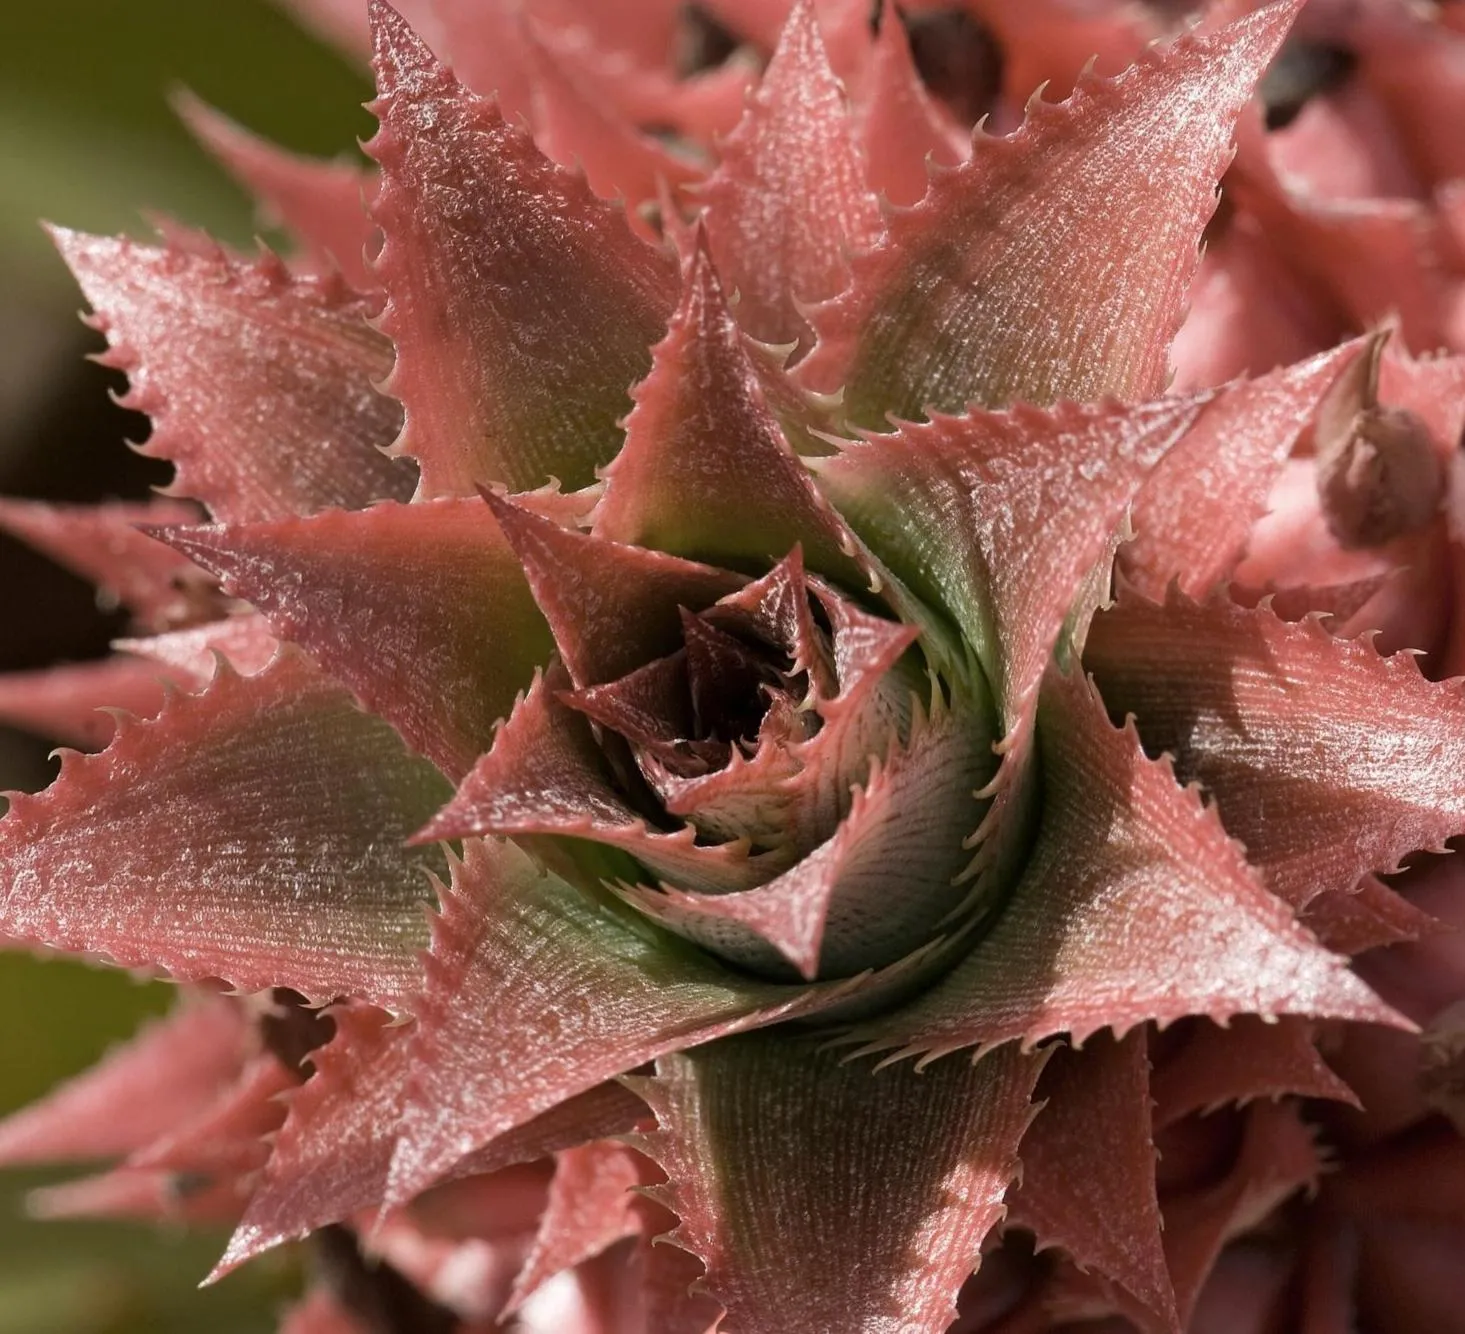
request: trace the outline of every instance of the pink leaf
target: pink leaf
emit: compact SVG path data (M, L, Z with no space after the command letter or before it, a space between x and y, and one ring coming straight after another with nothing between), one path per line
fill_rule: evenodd
M830 590L816 585L813 591L834 633L827 652L832 662L834 686L829 696L813 695L813 711L821 725L807 740L797 724L794 702L786 698L780 710L770 709L760 725L757 747L749 759L735 746L725 767L691 778L648 770L648 777L667 811L682 818L712 839L749 840L755 845L802 856L830 837L850 808L852 787L865 782L874 758L887 752L900 737L909 735L911 719L926 684L906 654L918 637L916 629L869 613ZM708 608L704 619L725 616L729 630L749 632L745 609L754 584ZM972 744L980 751L988 742L985 714L965 697L955 706L973 730ZM802 576L792 558L781 567L792 577ZM778 597L777 580L762 581Z
M258 676L242 678L225 665L203 694L176 696L153 722L124 722L108 750L92 757L66 753L58 780L40 796L15 795L0 829L0 932L34 945L107 956L123 967L160 969L181 980L221 978L247 992L281 984L315 998L347 993L398 1005L417 985L428 869L438 861L429 850L406 851L401 844L443 798L445 788L430 765L406 755L391 728L359 712L348 695L296 658L282 658Z
M100 749L110 741L116 730L115 708L140 717L154 717L164 705L166 673L155 661L119 654L100 661L58 666L34 672L0 674L0 721L83 750Z
M1372 325L1395 317L1408 344L1424 350L1445 344L1445 308L1438 235L1430 209L1419 200L1391 198L1328 200L1305 194L1261 161L1249 140L1230 181L1236 202L1259 222L1269 242L1295 277L1303 280L1318 303L1340 313L1353 327Z
M76 507L0 499L0 529L36 548L84 579L96 583L104 598L123 604L148 628L164 629L217 615L220 605L209 582L189 562L140 529L148 524L193 522L199 516L193 506L161 500L150 503L106 503L96 506Z
M611 1329L617 1334L714 1334L722 1316L721 1307L703 1294L691 1291L703 1268L694 1257L672 1245L660 1244L645 1233L664 1232L675 1224L675 1215L644 1200L641 1211L661 1215L656 1222L647 1222L644 1235L634 1243L625 1243L577 1268L579 1306L573 1317L565 1317L562 1306L551 1307L548 1320L539 1323L525 1312L526 1334L603 1334ZM569 1323L577 1316L583 1324Z
M599 1254L623 1238L639 1235L642 1226L636 1208L638 1198L632 1191L649 1182L648 1165L640 1155L618 1143L602 1141L568 1149L558 1153L549 1198L531 1253L517 1279L503 1315L519 1312L525 1300L548 1279Z
M411 487L411 468L382 455L400 425L399 408L374 388L391 367L391 346L365 323L370 306L338 280L292 277L272 255L247 264L218 251L210 256L57 230L56 241L80 283L113 347L107 361L129 373L131 387L127 403L153 417L154 432L143 452L172 461L179 471L170 493L200 499L222 521L270 519L332 507L359 508L381 498L405 498Z
M483 495L521 564L569 672L577 687L611 680L679 646L681 638L681 606L697 611L747 582L742 576L665 554L572 531L487 491Z
M599 50L626 56L648 65L666 64L673 54L679 24L684 20L681 0L529 0L529 11L550 30L567 31L579 28ZM475 0L449 0L453 3L473 4Z
M936 1334L953 1323L957 1290L979 1262L982 1241L1003 1215L1002 1196L1018 1171L1017 1146L1033 1112L1029 1100L1043 1060L1008 1047L979 1062L955 1061L919 1076L908 1068L873 1072L865 1062L845 1063L815 1041L780 1033L731 1039L659 1061L657 1077L633 1085L652 1106L659 1127L636 1141L667 1172L668 1184L648 1191L676 1212L682 1224L668 1239L698 1256L708 1271L698 1286L726 1306L728 1326L747 1334L785 1334L787 1330L901 1331Z
M554 476L570 489L588 484L618 448L629 386L641 378L675 299L676 269L670 257L632 236L619 210L595 198L583 181L542 158L524 131L505 122L495 105L466 91L391 8L372 0L381 129L368 148L383 167L383 186L371 211L386 239L375 270L390 299L380 325L395 340L399 360L388 385L406 408L408 423L397 450L419 459L424 496L470 495L475 484L503 481L516 491L536 488Z
M238 1071L235 1079L212 1102L169 1128L168 1132L129 1156L127 1168L197 1174L220 1180L238 1180L251 1176L265 1163L269 1150L266 1140L278 1128L286 1113L279 1096L297 1084L297 1077L272 1054L255 1055Z
M1034 1232L1040 1246L1060 1246L1085 1270L1095 1270L1122 1286L1164 1329L1179 1331L1165 1262L1154 1176L1155 1150L1151 1131L1149 1066L1144 1031L1136 1030L1120 1041L1098 1034L1081 1050L1063 1049L1053 1055L1037 1087L1037 1098L1047 1100L1021 1144L1022 1179L1012 1201L1011 1223Z
M717 953L765 974L787 973L786 960L805 978L845 976L901 957L933 939L938 926L962 904L967 891L954 887L970 857L964 839L976 828L983 809L974 796L990 777L994 763L988 738L960 708L951 708L937 695L929 719L918 714L905 745L893 746L884 764L875 763L834 835L780 876L752 889L730 894L696 894L675 889L631 891L630 900L649 915ZM901 875L892 881L891 868L899 866Z
M1192 597L1207 594L1230 574L1243 553L1254 521L1264 512L1271 487L1329 391L1365 351L1364 340L1356 340L1309 361L1230 388L1206 408L1183 441L1160 462L1137 496L1131 521L1137 538L1119 549L1119 568L1127 580L1149 597L1162 597L1172 578Z
M695 143L706 143L733 130L742 113L747 89L756 75L749 62L735 58L686 78L678 78L661 65L644 65L620 52L609 51L593 43L584 29L551 30L545 27L538 34L543 45L552 52L564 73L596 94L598 102L616 109L629 123L646 128L671 127ZM466 82L478 86L460 67Z
M1114 729L1089 683L1052 670L1046 679L1038 720L1043 796L1037 845L995 924L948 977L903 1009L864 1026L870 1046L931 1059L948 1052L1020 1038L1027 1044L1064 1031L1080 1042L1106 1026L1120 1033L1149 1019L1167 1023L1186 1015L1305 1014L1408 1026L1296 922L1287 906L1271 894L1195 791L1179 787L1168 763L1146 760L1133 729Z
M626 422L626 443L604 473L606 489L594 516L594 533L600 537L718 563L758 566L781 559L799 543L811 568L851 583L864 582L849 553L854 542L792 449L761 381L771 368L760 367L731 313L701 233L685 273L683 293L666 338L654 349L651 374L631 393L636 405Z
M1318 1054L1314 1042L1315 1025L1299 1017L1285 1016L1268 1023L1250 1015L1237 1015L1224 1027L1203 1018L1186 1022L1177 1051L1159 1062L1151 1083L1156 1127L1163 1128L1195 1113L1209 1113L1226 1104L1242 1104L1265 1098L1276 1100L1286 1095L1337 1100L1357 1106L1357 1099L1345 1083L1334 1075Z
M1417 940L1440 928L1436 920L1372 875L1365 875L1352 891L1326 890L1311 899L1301 915L1301 919L1331 950L1352 955L1383 946Z
M232 595L252 601L280 635L303 646L371 710L397 728L409 745L432 760L451 778L460 779L492 744L494 723L505 716L553 645L512 550L479 500L447 500L408 506L387 504L356 513L336 512L270 524L164 530L160 536L221 578Z
M528 31L523 0L430 0L433 17L440 30L454 74L472 91L494 101L509 121L521 116L533 125L533 69L527 46ZM412 25L426 36L426 30L409 16Z
M956 166L966 155L968 138L941 106L928 94L913 61L904 22L893 4L880 11L869 80L860 115L860 136L870 188L894 205L909 206L920 202L929 186L928 160L942 166Z
M56 1088L43 1099L0 1122L0 1160L8 1165L120 1156L144 1147L211 1103L236 1075L255 1042L244 1007L231 998L186 995L170 1016L151 1022L89 1069Z
M326 1286L318 1285L312 1287L304 1298L290 1307L284 1314L278 1334L370 1334L364 1327Z
M1173 752L1182 781L1199 781L1213 794L1228 832L1241 841L1274 890L1297 909L1324 890L1349 891L1367 871L1391 871L1408 852L1436 847L1465 826L1465 685L1426 681L1409 655L1381 658L1369 643L1332 638L1313 621L1290 626L1263 609L1247 610L1219 601L1200 606L1176 594L1160 605L1132 595L1097 620L1085 656L1112 711L1138 715L1147 747Z
M1061 406L1048 413L1024 406L1002 413L979 410L851 443L815 468L821 488L880 558L918 595L950 615L974 647L998 696L1004 723L1010 729L1036 688L1065 619L1074 611L1082 620L1093 607L1075 607L1086 582L1109 548L1127 506L1146 478L1194 424L1205 400L1166 400L1135 408Z
M585 718L560 700L570 684L562 668L555 666L536 681L497 736L492 751L480 760L452 800L418 836L418 840L453 839L474 835L554 835L582 839L624 850L654 873L677 885L719 891L747 888L769 878L788 863L769 854L751 856L747 845L698 843L696 830L688 825L673 833L656 832L625 800Z
M1187 1323L1201 1288L1226 1241L1256 1225L1288 1197L1315 1183L1323 1167L1318 1152L1295 1104L1258 1103L1246 1112L1242 1145L1230 1173L1218 1183L1165 1203L1165 1249L1181 1321Z
M404 1202L445 1175L466 1154L570 1097L672 1050L742 1030L818 1012L854 990L847 983L823 987L780 987L749 980L692 951L679 951L625 909L592 899L536 865L510 843L469 842L433 927L426 989L417 1003L410 1090L387 1194L388 1204Z
M380 1199L405 1077L406 1031L385 1025L386 1016L367 1008L340 1006L331 1011L336 1033L328 1044L312 1053L313 1075L290 1099L285 1120L275 1139L271 1155L225 1253L209 1280L216 1279L251 1257L276 1244L375 1205Z
M362 166L348 160L324 161L293 154L251 133L191 94L180 94L175 100L176 109L190 130L256 200L267 221L291 232L315 267L327 269L335 265L353 286L368 292L377 284L365 256L375 236L365 205L378 189L375 175Z
M338 1007L331 1012L338 1031L331 1043L311 1054L316 1073L292 1098L272 1153L241 1220L211 1280L281 1242L378 1207L383 1200L407 1087L412 1030L388 1025L384 1014L361 1007ZM455 1166L454 1178L477 1176L632 1128L647 1112L640 1100L616 1084L603 1084L570 1099L478 1149Z
M657 198L661 186L674 187L691 181L701 174L691 160L674 155L620 117L616 108L605 104L575 76L575 70L562 68L553 50L530 31L524 42L525 59L533 77L532 103L536 145L551 159L567 169L582 165L587 184L603 199L621 198L632 211Z
M238 1179L200 1180L190 1174L124 1168L33 1190L26 1197L26 1212L36 1219L126 1219L168 1224L217 1227L234 1221L242 1204L242 1191Z
M280 643L261 616L242 613L191 628L143 638L125 638L114 641L114 647L160 664L164 670L155 674L167 678L178 677L196 686L205 686L214 674L217 657L222 657L241 675L254 676L267 667L279 651Z
M1465 37L1445 32L1437 23L1400 24L1389 40L1361 44L1360 79L1384 102L1408 156L1433 185L1465 176L1465 150L1447 127L1465 115Z
M722 164L698 193L706 203L705 219L713 256L730 286L738 291L737 319L751 336L767 343L807 342L808 329L798 304L832 298L847 282L846 253L870 245L882 231L877 205L865 182L865 172L839 83L830 67L811 0L795 0L771 61L737 129L722 146Z
M967 8L992 28L1004 59L1003 90L1015 105L1025 101L1046 82L1057 95L1065 95L1091 61L1102 74L1115 74L1133 62L1156 34L1157 16L1149 9L1108 2L1075 6L1068 0L1036 0L1018 7L999 0L971 0ZM1254 8L1251 3L1238 8Z
M857 425L883 431L887 413L912 421L929 411L960 412L972 403L1087 401L1109 394L1131 400L1160 392L1167 381L1166 348L1177 330L1202 228L1214 209L1214 189L1226 164L1235 120L1299 8L1296 0L1268 7L1211 37L1185 36L1113 80L1087 76L1066 103L1031 103L1023 129L1004 139L978 136L969 162L938 179L918 207L893 219L885 242L855 262L852 287L813 318L820 343L801 370L814 389L846 388L845 410Z

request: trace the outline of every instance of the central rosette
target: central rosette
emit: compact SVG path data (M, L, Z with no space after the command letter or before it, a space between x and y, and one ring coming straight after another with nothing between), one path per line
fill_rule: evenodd
M488 497L554 637L558 655L518 704L457 798L426 833L438 837L470 833L559 837L541 848L559 870L598 892L610 892L667 928L739 965L779 979L842 977L897 961L931 940L972 897L964 837L978 830L996 760L986 716L930 669L915 628L875 613L832 583L807 573L798 547L760 578L592 536L511 499Z

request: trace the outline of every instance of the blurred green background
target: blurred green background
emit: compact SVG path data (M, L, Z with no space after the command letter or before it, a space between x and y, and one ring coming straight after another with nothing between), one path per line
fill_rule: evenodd
M88 230L149 234L144 211L160 211L245 245L257 231L248 202L195 146L169 110L169 91L186 86L236 119L292 148L327 155L350 150L373 124L360 105L370 89L363 75L308 36L265 0L0 0L0 493L69 501L145 495L167 472L130 453L122 441L144 437L145 425L108 401L116 378L82 359L100 343L77 322L80 298L38 224L40 218ZM32 1223L23 1216L23 1193L43 1176L0 1173L0 1334L164 1334L205 1329L217 1334L273 1329L291 1266L256 1266L202 1293L194 1287L218 1254L221 1238L168 1235L125 1224ZM169 988L74 964L0 953L0 1114L25 1103L132 1031L141 1017L169 1006ZM120 624L99 611L90 589L0 537L0 671L96 656ZM45 741L0 729L0 788L40 788L54 771Z

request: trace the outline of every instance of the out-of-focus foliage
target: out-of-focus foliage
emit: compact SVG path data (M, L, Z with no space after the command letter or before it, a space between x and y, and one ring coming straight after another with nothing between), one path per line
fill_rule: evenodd
M5 0L0 12L0 490L52 499L81 500L144 492L160 475L117 447L120 437L143 435L142 422L106 405L104 372L81 361L95 341L77 323L78 296L37 221L42 218L90 230L148 232L144 209L168 214L245 245L257 229L245 198L195 145L169 108L169 92L185 86L231 115L294 148L326 154L348 149L371 122L357 107L370 90L364 80L263 0ZM220 1237L167 1238L126 1224L34 1224L23 1216L24 1193L45 1177L11 1175L0 1189L0 1334L167 1334L206 1327L217 1334L267 1330L290 1277L289 1262L239 1276L201 1296L193 1286L217 1255ZM0 1113L28 1102L170 1003L170 989L78 965L0 953ZM81 583L43 574L41 565L8 541L0 546L0 667L11 668L98 652L116 625L97 616ZM0 788L41 785L49 776L44 746L0 729Z

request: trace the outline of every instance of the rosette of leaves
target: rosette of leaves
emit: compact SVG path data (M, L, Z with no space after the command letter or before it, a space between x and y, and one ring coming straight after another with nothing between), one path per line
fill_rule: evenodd
M1349 1096L1313 1051L1311 1021L1411 1027L1350 970L1346 954L1410 914L1377 874L1465 829L1465 714L1458 684L1429 681L1412 661L1219 596L1275 479L1302 437L1331 458L1377 374L1377 338L1226 387L1166 397L1167 353L1237 123L1300 5L1283 2L1150 50L955 158L952 115L920 83L901 22L820 24L796 3L741 113L746 67L638 83L505 11L438 4L434 30L501 100L470 93L393 8L371 4L378 174L286 160L196 107L188 113L305 237L301 262L243 259L181 230L159 245L57 234L176 480L166 503L87 516L13 506L5 521L114 580L146 629L114 660L11 686L64 727L102 697L134 706L98 754L67 753L49 791L15 798L0 831L0 926L13 939L270 999L202 998L0 1134L11 1160L89 1149L124 1165L44 1197L52 1210L166 1212L238 1222L221 1272L286 1239L320 1233L328 1282L295 1319L401 1328L572 1328L546 1304L569 1274L584 1327L663 1331L944 1330L1004 1213L1094 1277L1082 1301L1151 1329L1181 1329L1221 1242L1310 1180L1317 1161L1292 1103L1249 1119L1247 1192L1160 1232L1148 1035L1180 1021L1160 1116L1267 1095ZM612 108L674 129L668 145L631 130ZM930 188L911 188L910 164L930 154ZM118 1107L150 1079L155 1100Z

